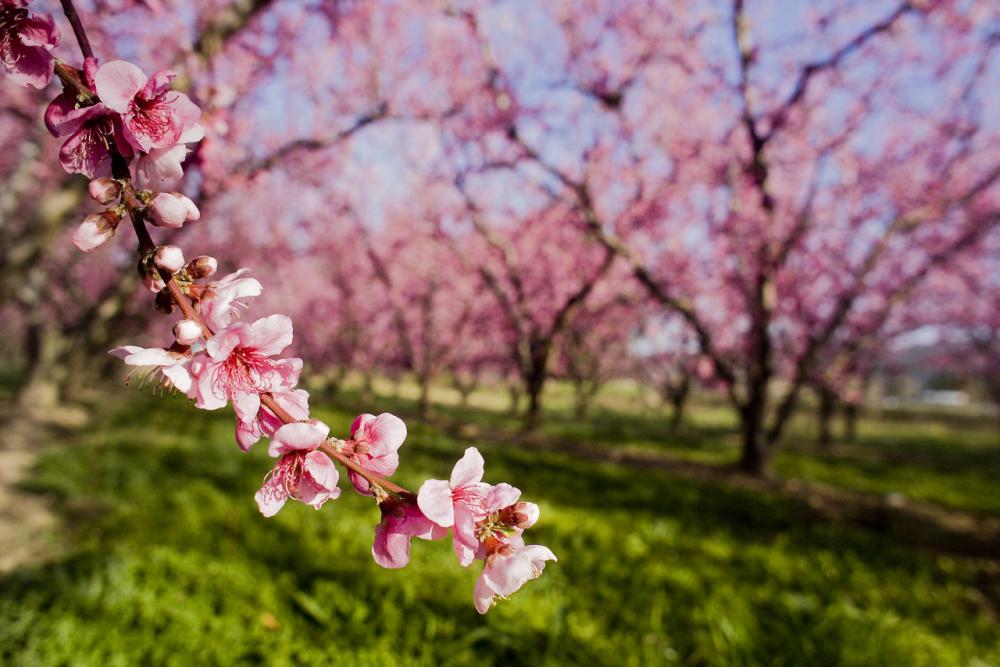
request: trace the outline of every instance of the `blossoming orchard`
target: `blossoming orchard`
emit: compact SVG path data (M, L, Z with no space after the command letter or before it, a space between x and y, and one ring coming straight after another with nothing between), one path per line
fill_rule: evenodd
M147 645L123 629L123 650L102 654L104 638L80 640L52 608L87 619L92 591L117 590L184 602L177 636L225 627L218 662L330 662L312 640L318 629L350 638L378 617L382 629L340 657L349 664L534 664L873 664L994 664L998 599L1000 340L1000 2L983 0L0 0L0 413L13 446L1 441L0 524L0 663L66 663L169 662L178 644ZM39 548L30 516L8 497L85 526L54 539L67 550ZM233 559L154 594L187 554L202 549ZM131 588L121 583L139 543L170 561L158 575L144 551ZM128 629L142 605L131 599L97 619ZM212 599L213 578L236 590L240 581L274 579L244 594ZM66 653L47 653L43 636L69 637ZM167 537L140 538L161 516ZM28 567L43 580L15 591ZM90 573L83 549L109 570Z
M455 466L450 483L428 479L415 494L391 482L406 435L405 423L389 413L358 415L346 440L330 436L327 425L309 418L308 392L296 388L303 363L299 358L276 358L293 340L293 324L282 313L247 322L238 320L240 306L263 291L260 283L241 270L214 282L203 282L214 274L218 262L207 255L185 262L181 247L155 244L146 225L175 229L200 218L198 207L184 194L144 189L182 175L189 144L205 136L198 122L202 111L184 94L170 89L176 73L164 70L147 77L136 65L118 59L99 64L72 0L62 2L83 55L80 68L54 59L49 51L61 41L52 16L32 14L27 0L2 0L3 60L7 72L20 84L44 89L55 75L64 87L45 112L45 126L56 137L65 137L58 158L64 170L92 179L87 190L96 203L109 207L84 219L72 240L81 251L91 252L115 237L118 227L127 217L138 241L138 271L146 289L154 295L155 307L166 315L181 314L173 325L174 343L167 348L119 347L110 350L128 365L147 370L168 389L187 393L198 409L215 410L231 404L236 414L236 441L244 452L264 436L270 438L269 454L278 459L255 498L262 515L273 517L290 498L318 509L340 496L337 462L346 468L355 491L373 498L382 511L371 551L377 565L401 569L408 564L411 538L440 539L452 529L458 562L465 567L480 559L485 565L474 592L475 607L482 614L539 575L555 555L545 546L525 545L521 534L538 519L538 506L519 500L520 491L506 483L494 485L483 482L484 461L473 447Z

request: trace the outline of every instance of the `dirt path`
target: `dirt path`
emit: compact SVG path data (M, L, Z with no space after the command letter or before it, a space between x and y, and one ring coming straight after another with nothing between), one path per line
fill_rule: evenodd
M19 415L14 406L3 406L0 417L5 425L0 440L0 573L7 572L21 565L50 558L59 552L59 520L51 509L49 501L43 496L25 491L20 486L39 456L59 434L60 429L77 428L82 424L80 415L73 411L61 411L50 415L44 422Z

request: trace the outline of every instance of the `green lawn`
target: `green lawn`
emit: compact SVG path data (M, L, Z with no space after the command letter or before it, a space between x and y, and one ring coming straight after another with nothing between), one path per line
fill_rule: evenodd
M482 618L474 610L470 594L478 571L458 567L447 542L414 542L411 566L402 571L382 571L371 562L370 543L378 513L369 500L348 492L319 512L291 502L274 520L260 518L252 498L270 464L262 445L246 456L234 446L230 414L196 412L185 401L125 393L88 431L43 457L27 486L53 496L66 525L58 558L0 579L0 665L266 664L271 665L907 665L1000 665L999 572L996 563L934 554L854 526L820 520L792 501L646 470L584 460L516 443L512 420L491 409L503 401L478 396L473 411L439 406L436 426L420 426L412 417L399 480L414 487L425 477L445 477L465 446L477 443L487 460L487 482L511 481L542 506L542 518L529 535L561 557L536 581ZM957 430L926 432L911 423L864 422L862 446L843 458L812 455L807 446L808 424L797 424L779 471L860 489L897 492L999 516L996 434ZM723 409L700 408L687 435L673 439L664 432L662 420L612 394L593 420L573 420L557 392L554 413L541 436L666 453L709 461L730 461L735 453L730 419ZM341 434L354 413L318 411ZM383 397L371 408L410 411L409 399Z

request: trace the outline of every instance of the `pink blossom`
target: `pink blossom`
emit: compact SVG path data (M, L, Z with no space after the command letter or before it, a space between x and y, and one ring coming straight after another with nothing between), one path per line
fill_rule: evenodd
M542 573L548 560L557 561L556 556L546 547L538 545L524 546L520 538L515 538L512 543L504 546L487 557L484 569L478 580L474 589L474 602L479 613L484 614L500 599L505 599L521 588L527 581L538 578Z
M356 417L351 427L351 439L344 444L341 452L351 457L365 470L383 477L388 477L396 471L399 463L398 449L403 443L407 434L406 427L403 421L391 413L383 413L377 416L369 414L362 414ZM365 495L371 495L370 483L359 474L350 471L349 475L353 485L358 492Z
M152 222L155 226L174 228L181 228L186 221L192 221L200 219L200 212L194 203L184 195L173 193L158 193L149 204Z
M27 8L27 0L0 0L0 57L9 76L17 84L41 89L48 85L53 75L53 57L49 51L60 44L60 35L53 19L48 15L32 15Z
M424 516L418 507L398 501L392 496L380 503L381 520L375 529L375 536L372 548L372 554L376 563L382 567L393 569L405 567L409 563L410 543L412 537L430 540L438 539L447 534L447 529L437 525Z
M241 322L216 332L207 342L205 352L197 356L192 363L192 373L195 379L191 394L199 408L212 410L224 407L230 399L238 416L243 421L252 421L260 409L260 393L268 391L301 367L289 360L278 361L271 358L292 342L292 322L286 315L271 315L249 324Z
M246 275L250 269L242 268L218 281L208 284L200 297L199 304L201 315L210 328L217 331L228 326L231 321L239 317L240 309L246 307L242 300L260 295L263 289L259 281Z
M475 523L487 516L486 501L491 486L481 482L484 469L484 460L476 448L470 446L454 467L449 481L439 480L426 480L418 491L418 505L425 515L436 524L443 527L453 527L453 544L460 563L467 567L474 559L479 545Z
M73 241L77 248L85 252L91 252L109 240L114 237L120 218L108 212L102 212L87 216L74 234Z
M124 360L127 365L148 369L150 376L161 376L163 385L187 393L192 388L192 378L189 371L190 357L177 349L149 348L128 345L114 348L109 353Z
M294 388L298 381L302 366L301 359L291 358L276 361L283 369L272 377L277 381L269 388L268 392L278 405L296 420L306 419L309 413L308 400L310 395L304 390ZM272 435L284 423L266 407L262 404L253 419L247 420L236 417L236 440L242 451L247 451L262 437Z
M120 139L120 120L114 112L102 103L69 111L60 121L56 129L61 134L70 134L59 151L60 162L66 173L81 173L92 179L111 175L111 150L112 146L128 160L133 154L131 147Z
M320 422L316 421L310 423L300 422L285 424L274 433L269 450L272 456L281 456L255 496L259 510L266 517L274 516L290 497L318 509L328 500L338 498L341 492L338 486L339 474L331 459L324 453L316 450L327 438L329 428Z
M204 136L204 130L200 125L196 124L183 132L176 144L168 147L151 149L148 153L140 154L132 164L132 174L137 185L142 188L157 190L175 186L183 174L183 163L190 151L186 144L199 142Z
M49 103L44 114L44 123L51 134L56 137L62 136L67 133L68 122L72 119L71 113L78 110L78 101L76 92L64 90ZM96 95L94 81L94 76L98 67L97 60L93 58L85 58L82 70L82 76L83 82L92 94Z
M200 110L185 94L170 90L170 83L176 74L169 71L158 72L149 78L134 64L119 60L104 64L97 71L95 77L96 90L104 104L121 115L124 137L135 149L147 152L174 146L185 131L195 126L201 114Z
M527 502L518 502L521 491L507 483L500 483L491 487L484 503L487 516L487 520L508 530L516 530L518 534L534 525L540 514L540 509L535 503ZM481 542L485 536L481 534L480 538Z

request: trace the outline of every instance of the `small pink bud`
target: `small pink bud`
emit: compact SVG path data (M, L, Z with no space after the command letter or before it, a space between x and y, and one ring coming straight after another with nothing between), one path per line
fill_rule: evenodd
M190 262L186 268L190 276L194 279L200 279L209 277L215 273L217 269L217 260L209 256L199 256Z
M196 221L200 219L200 211L191 199L180 193L174 193L174 196L182 203L185 208L187 221Z
M179 271L184 267L185 263L182 251L179 247L171 245L157 247L154 256L154 262L156 266L172 273Z
M107 177L102 177L93 180L89 183L88 190L89 194L93 200L102 205L107 205L113 203L120 197L121 191L121 185L116 181Z
M194 320L186 319L178 322L174 325L173 330L174 335L178 343L182 345L191 345L201 337L203 333L201 328Z
M106 212L88 215L75 233L73 239L74 244L81 250L85 252L91 252L114 236L118 221L117 217Z
M186 205L176 196L166 193L158 193L151 201L149 205L153 224L162 227L179 228L183 226L188 214Z

